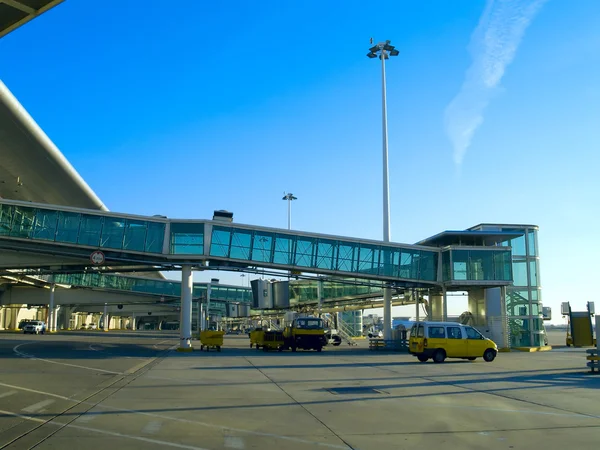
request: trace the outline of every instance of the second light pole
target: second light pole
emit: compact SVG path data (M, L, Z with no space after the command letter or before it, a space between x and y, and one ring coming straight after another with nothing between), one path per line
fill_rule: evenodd
M281 199L283 200L287 200L288 202L288 230L291 230L291 203L293 200L297 200L297 196L296 198L292 193L287 193L287 195L284 191L285 196Z
M387 41L379 43L371 47L367 56L371 59L379 57L382 64L382 123L383 145L383 238L384 242L390 242L390 217L389 194L389 180L388 149L387 116L386 85L385 64L385 60L392 56L397 56L399 52L394 46L390 45L391 41ZM392 305L391 288L384 288L384 340L391 340L391 324L392 320L391 313ZM389 265L392 261L385 261ZM387 259L390 256L388 251Z

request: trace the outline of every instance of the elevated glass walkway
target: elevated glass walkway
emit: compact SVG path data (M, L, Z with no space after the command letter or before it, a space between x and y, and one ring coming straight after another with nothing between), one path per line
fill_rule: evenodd
M206 269L225 266L241 268L254 267L376 280L399 284L406 283L412 286L438 286L446 280L451 282L454 272L442 258L442 248L401 244L293 231L208 220L179 220L160 217L146 217L0 199L0 247L87 259L96 249L105 252L107 266L119 266L129 264L143 264L167 267L188 264L200 266ZM510 268L511 252L509 247L486 247L469 252L468 259L475 252L485 252L489 262L476 269L464 272L487 282L511 283L512 279ZM444 264L444 270L438 270L438 264Z
M89 273L61 274L37 276L47 282L78 287L95 288L101 290L115 291L155 296L158 298L179 299L181 295L181 282L170 280L152 279L112 274ZM216 301L248 303L252 303L252 294L249 288L218 284L211 284L211 300ZM205 299L207 295L207 289L208 283L193 283L193 299Z

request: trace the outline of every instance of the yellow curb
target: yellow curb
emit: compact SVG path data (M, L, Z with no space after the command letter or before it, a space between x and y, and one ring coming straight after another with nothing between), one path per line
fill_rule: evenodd
M193 352L193 348L192 347L186 348L179 347L178 349L177 347L177 351L180 352Z
M552 346L540 346L538 347L514 347L513 349L518 351L525 352L537 352L548 351L552 350Z

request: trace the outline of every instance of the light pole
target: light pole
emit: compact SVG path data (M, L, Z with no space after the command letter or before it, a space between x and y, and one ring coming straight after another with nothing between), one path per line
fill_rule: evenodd
M287 195L284 191L284 196L281 200L287 200L288 202L288 230L291 230L291 203L293 200L297 200L297 196L296 198L292 193L287 193Z
M392 56L397 56L399 52L394 46L390 45L391 41L387 41L379 43L370 48L367 56L371 59L379 57L382 64L382 123L383 145L383 238L384 242L390 242L390 218L389 195L389 180L388 149L387 116L386 85L385 66L385 60ZM387 340L391 339L391 290L385 287L384 292L384 339ZM387 265L391 262L387 260ZM374 42L371 38L371 44ZM389 259L389 251L387 256Z
M242 273L240 276L242 279L242 287L245 287L245 282L244 282L246 275ZM244 303L245 301L245 291L242 291L243 294L242 299Z

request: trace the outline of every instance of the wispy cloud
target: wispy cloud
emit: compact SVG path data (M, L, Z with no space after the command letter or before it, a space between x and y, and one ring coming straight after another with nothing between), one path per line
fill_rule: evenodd
M454 147L454 160L457 166L460 166L477 128L482 124L484 111L495 92L508 66L513 59L527 27L546 0L488 0L486 7L472 36L469 47L472 57L472 63L466 73L465 79L459 92L446 108L444 121L446 132Z

